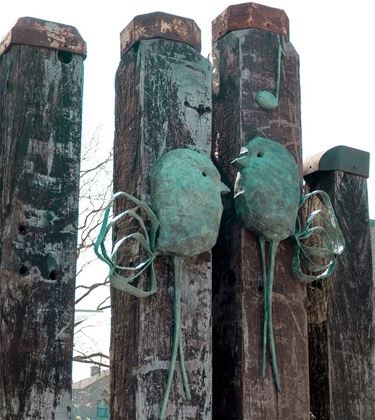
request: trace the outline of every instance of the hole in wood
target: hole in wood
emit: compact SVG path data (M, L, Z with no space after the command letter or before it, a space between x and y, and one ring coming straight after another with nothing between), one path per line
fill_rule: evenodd
M207 175L203 170L202 175L205 177L207 177Z
M56 270L52 270L49 274L49 279L52 280L57 280L58 276L58 271Z
M73 53L61 50L59 50L58 53L58 57L59 61L65 64L69 64L72 60Z
M258 152L257 155L257 157L260 157L258 158L263 157L264 153L262 152Z
M233 270L230 270L228 274L228 285L229 287L233 287L235 283L236 279L236 278L235 274Z
M27 275L29 271L27 266L23 264L23 265L20 266L19 270L19 274L23 276Z
M25 235L27 233L27 229L26 226L22 225L19 225L19 232L20 234Z

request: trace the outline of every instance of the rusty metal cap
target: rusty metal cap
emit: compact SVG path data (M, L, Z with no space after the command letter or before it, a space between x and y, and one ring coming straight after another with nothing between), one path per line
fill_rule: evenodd
M224 10L219 16L212 21L212 42L215 42L230 31L253 28L263 30L286 36L287 40L289 37L289 20L284 10L270 7L255 3L245 3L243 4L233 5Z
M362 176L368 178L369 176L369 167L370 155L368 152L346 146L340 145L307 158L304 162L303 167L303 175L306 176L319 171L342 171Z
M148 39L163 38L188 44L199 52L201 51L201 32L194 20L161 12L152 13L135 16L131 22L123 29L120 35L121 57L137 42Z
M10 31L0 43L0 56L6 52L12 45L18 44L52 49L65 51L80 55L86 58L86 44L75 27L63 24L30 17L20 17Z

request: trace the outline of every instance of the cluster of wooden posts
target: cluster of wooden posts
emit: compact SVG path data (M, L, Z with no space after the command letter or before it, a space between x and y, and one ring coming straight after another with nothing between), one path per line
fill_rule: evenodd
M200 54L200 31L193 20L161 13L137 16L121 33L121 58L116 77L116 109L114 155L114 191L125 191L148 201L149 174L156 160L166 151L179 147L197 148L212 156L225 182L232 189L236 173L230 163L248 140L257 135L277 140L292 153L305 177L306 187L325 189L330 195L346 241L346 252L340 259L334 275L325 283L300 285L291 274L291 245L288 240L281 244L276 263L273 318L282 392L275 391L270 368L264 381L260 378L262 303L260 258L254 234L240 228L234 216L232 196L224 196L224 213L218 242L213 251L187 260L183 276L182 313L187 368L191 389L191 400L186 401L176 372L168 408L168 419L276 420L325 419L375 419L372 318L373 290L367 192L368 154L351 148L335 148L302 164L299 57L289 40L288 18L282 10L249 3L229 7L213 21L212 64ZM76 245L83 72L86 45L74 27L30 18L20 18L0 46L0 413L2 419L69 419L71 414L71 383ZM169 361L172 325L171 264L168 258L159 258L155 264L159 285L158 293L145 301L112 289L111 390L111 419L157 419ZM261 109L254 100L257 90L275 90L275 56L279 36L284 38L279 107L274 110Z

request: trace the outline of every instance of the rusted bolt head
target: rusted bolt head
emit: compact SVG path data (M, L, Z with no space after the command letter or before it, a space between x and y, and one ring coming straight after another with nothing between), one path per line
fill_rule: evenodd
M199 52L201 49L201 37L200 30L194 20L182 17L161 12L156 12L152 13L135 16L131 22L124 28L120 35L121 51L121 56L123 56L136 42L149 39L162 38L185 43L191 46Z
M4 39L0 43L0 55L4 54L12 45L19 44L64 51L80 55L86 58L86 44L75 27L63 24L30 17L20 17L16 23Z
M286 36L286 38L289 38L289 20L286 14L283 10L262 5L255 3L244 3L230 6L221 13L212 23L212 40L215 42L226 34L231 31L245 29L254 28Z

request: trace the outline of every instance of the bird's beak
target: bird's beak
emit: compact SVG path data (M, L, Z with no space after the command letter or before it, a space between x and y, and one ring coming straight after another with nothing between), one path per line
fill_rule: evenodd
M231 162L232 165L236 167L236 168L240 170L241 169L247 166L246 163L246 157L239 157Z

